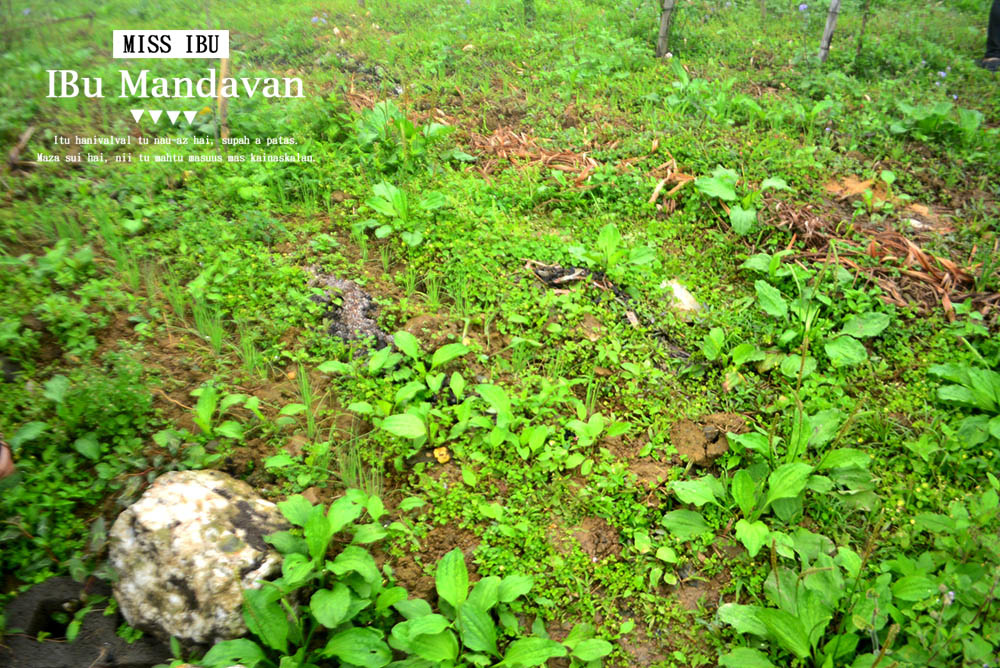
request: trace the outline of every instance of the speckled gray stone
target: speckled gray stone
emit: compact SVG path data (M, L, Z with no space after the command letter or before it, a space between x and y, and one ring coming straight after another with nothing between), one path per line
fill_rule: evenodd
M157 478L140 499L118 516L110 532L109 561L120 577L113 588L121 613L130 624L165 639L173 635L186 644L203 644L243 636L247 631L242 615L242 588L260 587L261 581L280 571L280 557L262 538L289 526L275 505L257 495L249 485L218 471L169 472Z

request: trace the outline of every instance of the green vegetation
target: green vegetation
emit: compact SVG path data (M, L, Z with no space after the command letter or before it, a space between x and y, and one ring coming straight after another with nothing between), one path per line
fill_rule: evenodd
M669 59L653 58L659 9L653 0L426 0L302 3L106 3L87 21L88 3L71 0L41 8L15 2L5 16L0 140L10 158L0 210L0 428L13 450L19 473L0 482L1 601L54 574L110 577L104 562L107 528L160 473L218 467L274 499L295 528L269 539L284 558L281 578L245 595L249 636L183 659L198 665L532 666L560 656L573 665L942 667L994 665L1000 652L1000 342L999 79L973 65L985 41L986 2L844 1L832 52L823 66L815 58L827 8L811 3L683 1L675 11ZM232 30L234 76L302 76L304 98L232 97L224 120L214 100L144 100L111 94L122 63L106 57L112 28L206 27ZM106 98L45 98L46 70L57 67L106 78ZM142 60L158 76L201 77L214 60ZM129 109L198 110L195 123L134 122ZM112 147L55 143L55 137L130 136L152 141ZM676 310L678 283L694 294L700 310ZM258 162L249 155L312 155L313 161ZM871 4L865 41L858 49L863 6ZM257 138L289 137L295 144L254 145ZM38 153L60 155L61 163L33 164Z
M245 617L249 628L261 644L241 638L215 644L199 663L209 668L227 668L235 663L251 666L279 664L268 660L265 647L287 665L290 656L296 665L311 665L313 659L335 658L346 665L388 666L394 649L410 657L392 664L397 666L492 665L500 655L497 643L501 634L522 635L515 611L521 607L517 600L532 589L532 577L521 575L487 576L470 588L469 574L460 548L448 552L436 566L435 583L440 613L423 599L410 599L402 586L386 587L373 555L362 545L376 543L395 530L407 531L398 521L386 528L377 523L386 511L379 498L351 489L327 510L296 494L278 505L289 522L302 529L302 537L286 531L267 537L283 556L282 576L262 588L245 591ZM553 657L572 656L573 665L586 666L611 652L611 643L593 637L593 627L580 622L561 644L546 637L523 637L510 642L498 666L538 665ZM344 530L353 534L352 544L341 549L334 560L323 562L333 537ZM290 614L298 590L310 591L308 611ZM315 649L311 640L317 631L330 635L324 647ZM425 502L412 496L400 505L415 508ZM365 524L354 523L365 512L373 522Z

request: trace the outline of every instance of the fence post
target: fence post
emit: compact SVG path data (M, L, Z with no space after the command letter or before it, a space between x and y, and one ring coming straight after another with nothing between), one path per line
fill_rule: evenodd
M831 40L835 29L840 7L841 0L831 0L826 24L822 38L818 55L820 62L825 62L830 49Z
M672 13L675 6L676 0L663 0L661 17L656 50L656 55L659 59L666 54L668 49L669 33L672 20Z

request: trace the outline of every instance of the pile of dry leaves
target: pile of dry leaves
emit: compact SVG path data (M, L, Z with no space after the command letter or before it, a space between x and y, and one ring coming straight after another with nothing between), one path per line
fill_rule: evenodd
M534 137L525 132L517 132L507 127L499 127L487 136L472 131L469 136L469 145L472 153L480 155L480 160L473 168L487 178L501 167L501 161L508 161L515 164L520 168L537 165L575 175L573 182L575 187L581 187L600 164L585 152L581 153L544 147L547 140Z
M901 306L916 304L926 313L941 306L949 320L955 317L954 303L968 301L995 327L1000 316L1000 294L976 291L976 278L982 271L981 265L973 262L978 249L974 248L967 262L959 263L947 257L929 252L920 245L921 239L950 232L951 228L927 207L909 204L903 213L914 216L907 221L913 233L904 234L890 226L888 222L880 228L857 226L843 220L843 215L768 198L762 213L762 222L791 230L793 234L789 249L799 240L812 250L796 254L794 258L837 263L881 287L884 301ZM854 195L848 182L838 194L831 185L827 190L842 200ZM992 253L997 255L999 242L994 242ZM858 233L864 236L864 240L856 240Z

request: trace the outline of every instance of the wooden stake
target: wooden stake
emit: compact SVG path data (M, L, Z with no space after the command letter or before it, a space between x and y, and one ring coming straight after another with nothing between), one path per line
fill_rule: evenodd
M859 34L856 54L855 59L856 63L860 59L862 52L865 33L870 14L871 6L871 0L865 0L863 9L861 29Z
M663 0L660 24L657 43L656 56L661 59L668 51L669 34L672 20L672 14L677 0Z
M219 86L217 94L217 120L219 128L219 133L222 139L229 139L230 133L227 122L228 97L222 95L223 88L222 81L229 73L229 59L221 59L219 71Z
M835 29L840 7L841 0L831 0L829 11L825 28L821 41L818 57L821 62L825 62L828 55L833 34Z

